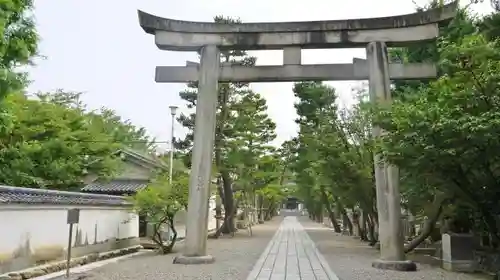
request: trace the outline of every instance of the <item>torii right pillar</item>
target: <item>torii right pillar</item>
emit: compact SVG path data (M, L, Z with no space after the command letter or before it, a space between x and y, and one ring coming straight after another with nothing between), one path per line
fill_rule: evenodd
M415 271L417 268L414 262L406 260L404 250L404 240L402 228L399 183L399 171L397 167L382 161L381 156L377 154L374 157L374 163L376 187L376 196L378 215L378 219L380 250L380 259L375 260L371 265L376 268L403 271ZM388 54L385 42L372 42L368 44L366 52L369 69L369 92L371 103L385 106L390 106L391 100L391 95L389 69ZM375 126L371 129L373 137L380 137L383 132L380 127Z

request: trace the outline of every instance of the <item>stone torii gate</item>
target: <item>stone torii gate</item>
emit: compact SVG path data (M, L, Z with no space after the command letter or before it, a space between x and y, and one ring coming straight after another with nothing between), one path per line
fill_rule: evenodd
M438 23L454 18L457 8L457 1L439 8L423 12L391 17L326 21L301 22L223 24L204 22L192 22L161 18L138 10L139 22L145 32L153 35L158 49L172 51L201 51L201 64L189 62L184 66L160 66L156 68L155 81L161 83L181 83L197 81L199 89L197 99L192 166L190 177L185 249L182 255L175 258L174 263L189 264L214 262L214 258L207 254L206 245L209 189L216 120L216 109L218 97L217 82L275 82L313 80L335 81L340 80L369 80L370 99L374 102L390 103L390 80L426 79L436 77L436 67L431 64L388 64L387 47L403 47L415 42L434 40L439 34ZM416 270L416 264L405 260L402 232L398 169L380 161L380 157L375 155L375 170L380 248L380 259L373 261L373 267L400 270ZM367 60L355 59L352 64L335 64L301 65L301 49L354 48L366 48ZM263 66L245 66L220 63L220 50L272 50L283 49L283 65ZM381 128L373 127L373 136L378 137L381 133Z

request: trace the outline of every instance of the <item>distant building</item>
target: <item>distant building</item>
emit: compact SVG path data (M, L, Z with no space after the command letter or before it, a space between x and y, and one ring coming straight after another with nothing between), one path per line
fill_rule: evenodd
M122 196L130 196L143 189L151 182L157 172L161 170L168 170L168 166L161 160L153 156L142 154L139 152L129 149L122 149L119 152L123 162L120 172L112 178L107 180L100 179L94 174L89 174L84 180L86 185L80 190L85 193L104 194ZM140 236L146 236L147 226L144 217L140 216L139 218Z

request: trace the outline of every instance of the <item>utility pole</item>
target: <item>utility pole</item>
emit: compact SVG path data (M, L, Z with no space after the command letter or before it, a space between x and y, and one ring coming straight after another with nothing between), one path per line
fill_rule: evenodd
M171 131L170 150L169 177L169 182L170 186L172 184L173 172L173 167L174 147L174 125L176 112L178 108L177 106L169 106L171 115Z

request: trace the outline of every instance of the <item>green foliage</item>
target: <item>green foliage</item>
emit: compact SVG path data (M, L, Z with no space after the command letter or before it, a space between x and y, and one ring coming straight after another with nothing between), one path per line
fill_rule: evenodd
M7 185L63 189L73 187L81 181L86 172L95 172L99 175L105 175L111 172L114 164L113 155L117 147L109 144L94 143L89 141L108 139L107 135L95 130L85 117L84 113L78 109L72 109L43 100L31 100L20 94L8 96L5 101L13 118L13 122L7 137L1 137L0 142L0 164L7 167L0 170L0 181Z
M450 72L428 86L417 88L418 93L411 92L412 102L395 101L391 111L381 113L381 124L389 132L384 138L383 150L387 158L413 173L427 174L434 179L434 183L451 195L457 195L466 202L471 204L480 211L498 215L500 209L497 204L499 175L497 171L500 143L497 136L500 131L500 115L496 109L499 105L498 88L500 64L499 60L500 56L496 41L490 42L481 34L466 35L460 42L443 42L440 48L441 62ZM427 184L421 184L420 188L425 188Z
M171 186L169 183L169 178L168 174L161 174L146 188L140 191L131 199L134 204L134 208L137 213L145 217L147 222L153 226L153 234L152 238L159 248L161 253L165 254L171 252L177 239L177 232L175 228L174 221L175 215L180 211L186 209L188 197L188 173L180 172L176 174ZM162 233L166 225L172 231L173 235L172 239L167 241L163 240Z
M146 140L144 129L137 129L129 123L123 122L114 115L111 119L109 110L103 109L103 115L96 112L88 112L80 99L80 93L66 92L60 90L53 93L38 93L30 98L21 94L11 94L2 102L10 121L9 126L5 126L0 135L0 182L7 185L66 190L75 190L82 186L84 177L88 174L93 174L99 177L107 177L113 175L120 167L116 152L124 146L121 141L131 139L137 141Z
M30 64L32 59L37 53L39 39L32 16L33 0L0 0L0 32L2 35L0 38L0 101L9 93L22 90L27 81L25 73L19 71L19 67Z
M360 103L349 111L339 110L336 105L336 96L334 88L328 86L318 82L304 82L295 84L294 88L295 96L300 100L295 106L299 116L297 120L300 130L298 137L293 141L285 143L284 149L290 149L289 154L295 158L295 162L292 167L296 174L297 189L296 194L303 200L310 212L316 215L321 215L323 207L317 205L327 204L332 205L341 203L346 207L360 207L368 213L373 215L374 207L374 197L371 152L372 142L368 132L369 120L363 100L363 92L359 95Z
M37 93L29 97L22 94L28 83L27 76L23 69L32 64L32 59L37 56L39 37L36 30L33 15L33 0L0 0L0 85L0 177L1 184L40 188L75 189L81 186L83 178L90 173L104 177L112 175L118 167L116 152L124 141L136 141L145 142L141 148L147 149L152 148L144 129L135 127L129 122L123 120L110 110L104 108L97 112L88 112L80 99L80 93L59 91L48 93Z
M397 83L394 92L396 97L390 110L382 109L378 112L376 121L387 131L378 148L387 159L401 167L403 177L401 187L404 204L412 213L426 215L428 208L436 208L431 204L439 197L451 198L446 205L445 213L464 227L469 227L472 221L476 221L475 230L486 230L498 241L497 217L500 214L498 184L500 176L498 169L500 143L497 136L500 128L500 116L497 111L500 93L498 89L500 62L499 42L500 18L498 12L480 19L472 16L464 9L450 24L441 28L441 37L436 45L420 44L410 48L400 50L399 56L414 61L435 61L439 67L440 76L438 80L425 83Z

